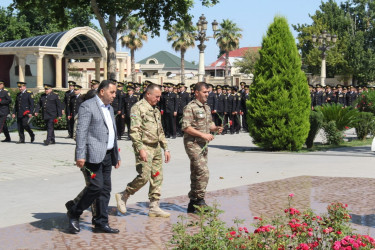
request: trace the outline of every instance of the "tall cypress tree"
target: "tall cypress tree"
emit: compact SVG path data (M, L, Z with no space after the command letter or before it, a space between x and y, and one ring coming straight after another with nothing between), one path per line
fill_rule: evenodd
M248 109L248 120L250 134L253 138L256 144L266 149L273 150L297 150L301 148L307 138L309 130L310 98L307 79L304 73L301 69L301 59L296 46L294 38L290 30L286 18L276 16L273 23L269 27L266 36L263 37L262 48L259 52L261 57L255 66L254 81L250 88L250 99L247 103Z

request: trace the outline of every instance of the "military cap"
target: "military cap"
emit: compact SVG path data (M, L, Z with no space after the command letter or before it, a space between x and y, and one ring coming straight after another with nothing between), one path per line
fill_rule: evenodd
M214 87L213 84L209 84L211 83L207 84L208 87L212 87L213 88Z
M73 86L76 85L76 82L72 81L68 81L69 86Z
M342 85L338 84L337 87L338 88L342 88Z
M119 87L123 87L124 85L125 84L121 82L117 82L117 86Z
M323 86L321 84L317 84L316 87L317 88L321 88Z
M249 85L245 85L244 87L245 89L249 89L251 87Z
M179 83L180 88L181 86L185 86L185 84L183 83Z
M347 90L347 87L343 87L343 90Z
M358 90L361 90L362 88L362 86L360 86L359 85Z
M0 84L4 84L6 83L2 80L0 80Z
M222 89L222 86L221 85L217 85L216 87L216 91L218 89Z
M97 80L91 80L91 84L94 85L99 84L101 83Z
M231 89L235 91L237 91L239 89L235 86L234 85Z
M129 89L134 90L134 86L131 84L132 85L127 85L127 90L131 90Z
M240 82L241 87L242 86L245 86L247 84L244 82Z
M196 85L196 84L193 84L189 86L191 87L189 88L194 89Z
M108 79L111 81L117 83L117 80L115 79Z
M331 88L334 90L338 89L334 86Z
M44 89L51 89L52 87L52 85L48 84L44 84Z
M178 83L177 85L173 85L174 90L175 89L179 88L179 87Z
M82 88L83 87L79 85L75 85L74 88L74 90L78 90Z
M147 80L143 83L146 84L152 84L154 82L152 82L148 80Z
M17 82L17 85L18 87L25 86L28 84L26 82Z
M232 89L228 84L226 87L226 90L231 90Z

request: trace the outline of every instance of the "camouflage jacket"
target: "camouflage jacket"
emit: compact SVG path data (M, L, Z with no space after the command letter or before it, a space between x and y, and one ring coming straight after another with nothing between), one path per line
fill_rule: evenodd
M201 132L206 133L210 133L210 128L213 124L211 112L211 110L207 103L206 104L202 104L201 102L196 99L195 99L188 103L185 107L183 112L182 125L182 130L184 130L189 127L191 127ZM195 138L194 136L187 134L189 133L184 133L184 137L187 139L195 139L200 140L200 138Z
M139 152L143 148L143 144L150 145L159 143L164 150L168 149L166 140L161 121L161 116L160 111L156 108L152 107L145 99L143 99L132 106L130 115L131 121L130 136L132 140L134 148Z

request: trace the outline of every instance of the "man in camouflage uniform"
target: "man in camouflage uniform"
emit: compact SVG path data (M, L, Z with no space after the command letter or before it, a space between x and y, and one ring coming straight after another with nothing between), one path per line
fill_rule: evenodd
M207 206L204 199L209 177L209 172L207 164L208 159L207 156L208 152L207 143L213 140L214 136L209 132L216 132L221 133L224 128L216 126L213 122L210 108L207 103L208 96L209 92L207 84L204 82L198 82L195 87L195 99L193 100L184 108L182 124L182 128L184 132L184 142L185 150L190 160L190 167L191 173L190 177L191 181L191 189L188 195L190 199L187 211L189 213L196 213L196 206L202 207Z
M169 217L170 214L160 209L159 205L161 184L163 179L162 162L162 158L161 147L164 151L165 163L168 163L170 159L170 154L167 146L167 142L162 128L160 111L156 107L157 103L160 99L161 94L161 90L159 86L155 84L150 84L147 88L143 99L135 104L131 110L131 121L130 136L132 140L136 161L136 169L138 173L137 177L131 182L127 186L123 194L119 193L115 195L118 209L121 213L126 213L126 203L130 195L132 195L145 185L148 181L150 182L149 195L150 202L149 209L149 217Z

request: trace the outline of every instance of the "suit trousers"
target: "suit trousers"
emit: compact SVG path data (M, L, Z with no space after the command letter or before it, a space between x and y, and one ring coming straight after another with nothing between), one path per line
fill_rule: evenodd
M48 120L44 120L46 124L47 130L47 137L46 141L49 142L55 142L54 124L54 119L46 119Z
M10 139L10 135L8 129L6 121L7 121L7 116L0 116L0 133L3 132L6 138L6 139Z
M69 215L73 217L78 219L85 209L87 209L95 200L96 204L96 213L93 219L95 221L95 225L100 226L104 226L108 224L108 206L110 198L111 186L111 179L112 163L111 156L112 150L106 152L106 154L102 162L97 164L90 163L86 162L85 167L89 169L95 174L96 174L95 178L90 178L88 184L84 189L81 197L75 205L68 211ZM88 171L86 170L89 176L90 175Z
M28 123L29 118L28 116L24 116L22 117L18 117L17 120L17 125L19 136L19 140L23 142L25 141L24 129L25 130L29 133L30 137L33 137L34 135L34 134L30 127Z

